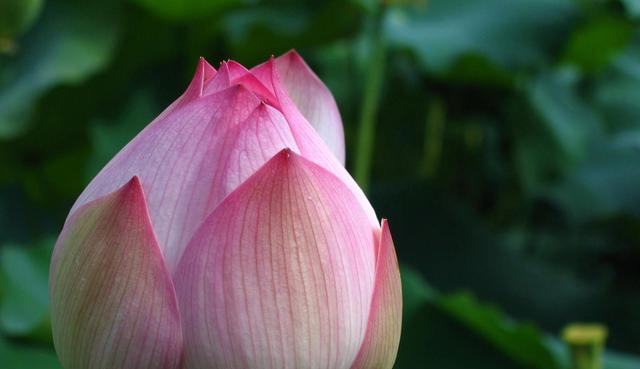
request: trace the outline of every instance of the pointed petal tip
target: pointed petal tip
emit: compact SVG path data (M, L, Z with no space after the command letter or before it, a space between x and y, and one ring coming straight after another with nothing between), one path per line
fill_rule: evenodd
M233 351L239 347L261 347L260 351L248 351L241 364L226 366L240 368L277 368L300 367L300 362L315 362L317 368L346 368L355 358L364 335L373 287L375 261L369 247L377 243L365 213L350 190L336 175L285 146L274 151L269 160L224 199L201 225L191 241L179 264L175 277L185 333L188 367L207 368L236 360ZM324 273L325 268L338 271L318 280L314 276ZM225 269L216 267L223 261L229 265L238 265ZM291 262L297 262L298 268L290 268ZM240 278L247 283L235 284ZM258 305L251 301L265 301Z
M273 161L279 163L291 163L299 156L288 147L286 147L278 152L270 161Z
M139 207L142 206L147 207L146 203L146 199L141 181L136 174L123 185L112 192L96 198L91 201L88 201L79 206L72 209L65 223L65 229L67 224L71 223L82 213L86 212L87 208L96 204L99 202L104 202L108 198L115 200L114 204L121 204L133 206L135 205Z
M287 147L287 148L282 149L279 153L279 154L286 155L288 159L289 156L290 158L291 153L292 153L291 149Z
M215 96L213 95L224 94L226 99L230 101L239 101L249 106L254 106L256 107L260 104L261 100L249 87L243 84L232 84L232 85L220 88L220 89L212 91L206 90L205 93L205 98L209 98L213 101L218 102L222 95ZM222 69L218 73L225 73Z
M230 71L229 69L228 62L225 60L223 60L219 62L218 69L218 73L222 73L226 75L229 79L230 75Z
M240 63L234 60L228 59L230 60L225 61L225 64L230 67L238 67L246 70L246 67L245 67Z
M142 184L138 176L133 176L130 180L117 191L117 195L119 199L123 204L138 205L143 205L146 209L146 200Z
M134 176L117 190L84 205L73 215L57 241L50 269L49 289L51 298L52 327L55 346L62 364L68 368L96 368L100 367L176 369L182 367L182 335L175 291L150 221L141 181ZM148 316L147 325L137 324L136 316ZM119 305L113 301L126 301Z
M376 279L374 293L372 297L367 333L359 353L351 369L388 369L392 368L396 358L401 334L402 308L402 293L401 280L396 252L389 228L387 219L383 218L381 222L381 233L377 248L376 263Z
M123 187L123 189L132 190L142 190L142 185L140 180L138 176L134 175Z
M324 84L309 65L307 63L300 53L299 53L294 49L292 49L280 56L280 59L287 60L285 62L289 64L288 68L291 67L296 68L300 68L311 75L315 79L320 83L324 86Z
M214 67L202 56L200 56L198 62L197 67L197 71L203 71L204 73L204 79L206 80L212 77L215 73L216 71Z
M384 241L390 241L392 245L393 244L391 236L391 233L388 219L386 218L382 218L381 221L380 225L381 229L381 239L382 237L389 238Z
M283 54L282 53L281 57L285 57L291 59L289 60L293 60L302 61L305 65L304 59L300 54L294 47Z
M226 88L224 91L226 90L231 98L240 100L245 102L249 106L254 106L257 108L264 102L251 88L243 84L235 84Z
M287 120L292 120L299 124L310 124L343 167L345 162L345 147L342 120L335 100L331 92L304 60L296 50L292 49L277 58L272 58L252 70L256 76L272 89Z
M216 74L216 70L208 63L204 57L200 56L197 63L194 73L193 77L181 99L184 99L184 103L194 100L202 96L205 84L209 80ZM178 104L179 107L183 104Z
M388 262L396 266L394 268L399 270L399 265L396 252L395 247L390 229L388 220L386 218L382 218L381 223L381 229L379 246L377 251L378 255L377 263L379 267L383 267L380 263ZM387 257L390 261L384 261Z

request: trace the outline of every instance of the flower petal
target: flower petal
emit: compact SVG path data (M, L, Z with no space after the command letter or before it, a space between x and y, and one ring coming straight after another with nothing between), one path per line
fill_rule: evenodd
M196 68L196 72L192 81L187 89L183 95L183 97L188 97L187 101L188 100L192 100L203 96L203 91L206 84L214 77L217 72L204 58L200 57L198 64Z
M218 78L221 82L205 88L205 94L230 85L241 85L258 95L261 99L281 112L285 118L298 149L288 146L298 153L335 174L344 181L356 196L367 214L374 228L379 228L378 220L374 210L371 206L365 195L344 167L344 143L341 122L331 94L294 50L254 68L249 71L241 65L233 61L223 62L213 82ZM342 162L335 154L319 134L303 115L289 94L281 76L281 71L287 75L290 81L299 80L307 80L315 86L320 100L330 99L337 115L339 125L338 129L342 150ZM330 109L323 103L318 103L317 109L322 110Z
M375 260L374 233L365 214L349 189L337 178L326 170L286 149L276 155L226 198L203 223L187 248L175 275L176 287L183 321L187 366L191 369L223 368L228 369L285 369L348 368L355 358L364 337L373 289Z
M262 81L261 81L242 65L232 60L230 61L221 62L220 71L216 78L212 79L210 83L204 88L203 94L206 95L211 94L234 85L242 85L259 96L266 102L277 108L279 108L277 101L271 90L264 85Z
M211 188L205 189L211 192L209 198L210 204L206 207L212 209L279 151L288 147L295 151L299 150L290 132L289 127L281 113L271 106L261 103L248 118L227 132L224 137L214 150L207 156L208 160L203 163L203 168L211 168L212 179L206 182L212 183ZM194 199L202 198L195 195Z
M230 70L227 62L222 62L215 76L212 78L204 85L202 93L203 96L210 95L223 90L231 86L232 76L232 71Z
M157 119L158 119L181 107L202 96L205 86L215 75L216 71L204 58L200 57L196 69L195 74L185 92L160 115Z
M50 285L52 324L55 345L61 362L68 369L137 369L141 368L176 369L182 366L182 337L179 314L173 284L166 268L151 225L142 188L135 177L122 188L79 209L66 225L56 245L50 272Z
M379 223L377 217L373 208L360 188L355 181L313 128L302 115L285 90L282 86L277 68L273 66L274 58L266 64L271 66L267 69L271 74L271 85L274 89L274 94L280 105L280 109L289 124L290 129L295 140L300 150L299 153L306 158L320 165L334 174L342 180L357 198L360 205L369 218L372 228L379 229Z
M367 333L359 353L351 369L391 369L395 361L400 338L402 314L402 300L401 281L396 254L387 221L383 218L382 225L382 231L378 248L376 272L376 283L372 301Z
M275 59L274 63L280 78L289 96L303 115L313 127L337 158L344 166L345 158L345 150L343 126L338 108L332 94L326 86L309 67L302 58L294 49ZM252 72L268 86L270 81L269 62L252 69Z
M227 131L249 118L261 102L252 92L241 86L234 86L214 94L197 99L156 119L115 156L90 183L73 206L72 213L85 204L118 189L133 176L138 176L145 185L152 222L170 271L174 270L184 247L196 228L215 206L210 200L210 193L214 190L211 173L215 171L217 162L209 157ZM214 79L223 72L219 70Z

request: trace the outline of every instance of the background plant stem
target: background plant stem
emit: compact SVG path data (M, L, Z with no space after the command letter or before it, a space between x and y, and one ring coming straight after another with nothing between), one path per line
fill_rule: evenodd
M371 33L371 50L369 62L366 71L361 109L356 151L355 164L355 179L366 194L368 190L370 179L371 166L375 136L376 122L383 81L386 62L386 47L384 38L382 32L385 9L384 4L380 6L373 18L373 30Z

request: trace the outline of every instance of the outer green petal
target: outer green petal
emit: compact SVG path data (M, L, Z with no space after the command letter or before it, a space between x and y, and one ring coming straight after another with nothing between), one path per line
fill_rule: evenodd
M174 288L152 229L142 187L135 177L120 189L80 208L69 220L56 245L50 272L50 288L54 342L61 362L66 369L174 369L182 367L182 336Z

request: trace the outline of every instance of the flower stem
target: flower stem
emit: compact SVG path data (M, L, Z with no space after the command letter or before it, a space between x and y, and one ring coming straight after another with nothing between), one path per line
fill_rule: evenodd
M425 127L425 135L423 149L423 156L421 165L419 168L422 177L429 178L433 178L436 176L441 158L443 141L445 118L445 109L443 101L438 98L434 98L429 104Z
M357 139L356 156L354 165L355 169L355 179L366 194L369 186L373 150L375 139L375 127L384 76L386 60L386 47L383 32L383 22L385 9L385 5L381 4L377 10L373 20L373 29L371 35L371 52L365 80L360 116L359 129Z

